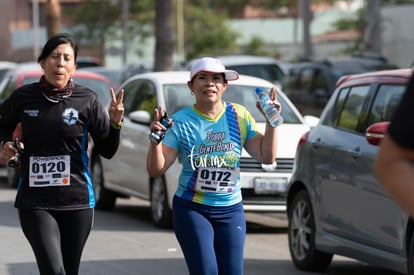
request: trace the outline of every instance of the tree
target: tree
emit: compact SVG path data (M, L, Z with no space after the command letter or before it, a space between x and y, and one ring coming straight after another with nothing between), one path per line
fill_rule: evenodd
M190 59L202 55L210 54L209 55L233 52L238 49L236 42L238 34L232 30L226 23L226 16L225 12L219 13L212 9L205 1L197 0L186 0L184 15L185 21L186 34L184 43L186 51L185 59ZM128 43L134 39L138 39L142 41L155 34L157 40L155 52L156 52L155 63L156 70L163 70L172 68L172 64L168 65L174 51L174 34L175 32L173 20L174 10L173 4L174 0L157 1L149 0L142 0L138 1L131 1L129 16ZM99 8L99 2L95 0L86 0L76 12L68 15L72 17L76 26L73 31L81 42L85 42L91 44L96 44L100 43L99 37L101 32L105 33L106 39L122 41L122 37L119 30L121 29L120 24L121 13L119 1L100 0L104 7ZM137 56L142 56L139 47L136 52ZM105 10L105 16L100 15L101 10ZM163 27L157 31L158 24ZM105 18L104 22L100 21L99 18ZM165 41L169 45L162 46ZM161 29L167 26L167 30ZM246 1L244 0L233 0L236 1ZM159 40L162 44L157 44ZM116 2L119 4L111 4Z
M226 23L227 16L224 13L220 14L211 9L206 6L197 6L187 5L185 9L186 34L185 39L185 56L187 61L197 57L205 55L217 55L237 52L239 48L236 41L239 35L237 32L232 30Z
M44 6L45 18L45 24L47 32L47 37L49 38L54 35L60 32L61 26L61 13L60 4L58 0L47 0Z
M376 53L380 55L382 50L381 35L381 11L380 13L381 0L366 0L365 17L365 26L363 36L363 42L364 48L362 50Z
M77 38L81 44L85 41L97 44L104 41L103 36L115 36L111 30L114 25L119 25L119 20L121 12L120 5L113 5L110 1L104 0L95 1L93 0L87 0L74 12L65 14L66 16L71 17L74 22L74 25L71 30Z
M240 17L244 10L245 6L251 2L250 0L209 0L206 8L216 11L216 12L225 13L229 16L233 18L238 17ZM191 5L196 6L205 5L206 1L204 0L191 0Z
M267 52L262 49L263 45L265 44L262 38L257 36L256 36L252 38L243 49L243 53L255 55L267 55Z
M354 41L352 45L345 49L345 53L364 52L372 52L380 55L382 51L381 34L381 14L380 10L381 6L381 0L371 0L367 0L364 7L357 11L355 18L351 19L344 19L336 21L333 25L339 30L347 30L352 29L357 30L361 37ZM384 2L394 4L395 1L382 0Z
M310 0L300 0L300 8L302 20L303 28L303 49L302 58L306 60L311 58L313 53L312 52L312 47L310 31L310 26L312 18L311 19Z
M147 26L152 26L155 14L153 0L130 1L128 8L128 22L122 22L125 15L121 8L125 7L120 2L124 0L85 0L81 6L74 12L67 13L66 16L71 17L74 23L71 29L81 45L101 45L101 51L100 56L103 61L106 49L105 45L107 41L122 41L129 44L134 37L140 40L144 40L153 34L153 28ZM127 47L114 49L110 49L112 53L118 54ZM136 54L141 57L141 52L137 51ZM123 32L127 32L125 38Z
M173 21L172 23L173 15L173 0L156 0L156 7L155 30L155 37L156 41L155 52L154 71L158 71L173 70L173 52L174 48L173 43Z

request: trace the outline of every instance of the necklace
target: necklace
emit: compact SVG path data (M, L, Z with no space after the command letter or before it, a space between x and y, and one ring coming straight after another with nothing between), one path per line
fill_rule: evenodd
M53 99L49 97L43 92L42 91L43 96L50 102L55 103L59 103L59 100L55 99Z

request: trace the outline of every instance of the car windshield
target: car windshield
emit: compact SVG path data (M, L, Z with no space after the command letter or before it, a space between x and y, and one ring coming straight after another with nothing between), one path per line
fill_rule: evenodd
M223 96L223 100L231 102L238 103L246 107L256 121L257 122L265 122L265 118L256 107L256 102L255 87L239 85L229 85ZM194 104L194 97L190 93L186 84L167 84L163 86L167 111L172 114L184 107ZM278 99L282 106L282 115L284 119L284 123L289 124L289 123L296 124L301 123L300 119L283 98L279 95ZM268 88L262 88L265 90Z
M74 78L75 83L89 88L97 93L99 101L101 102L103 106L109 106L109 104L111 100L109 91L110 89L110 85L104 81L100 79L96 79L86 78L76 77L78 78ZM31 83L38 82L40 78L34 77L28 77L24 79L23 78L22 85L30 84Z

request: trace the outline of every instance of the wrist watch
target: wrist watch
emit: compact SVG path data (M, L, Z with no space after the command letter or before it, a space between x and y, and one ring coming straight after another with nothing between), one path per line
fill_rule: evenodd
M117 123L112 121L110 121L110 126L116 129L121 129L124 124L124 120L122 119L121 121Z

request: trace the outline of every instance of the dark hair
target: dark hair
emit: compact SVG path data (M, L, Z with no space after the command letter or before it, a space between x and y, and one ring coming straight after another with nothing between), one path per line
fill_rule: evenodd
M46 43L43 48L41 53L38 58L38 63L47 58L55 48L62 44L70 44L74 51L75 63L76 63L78 51L78 47L77 44L74 39L70 34L64 33L60 33L51 37Z

